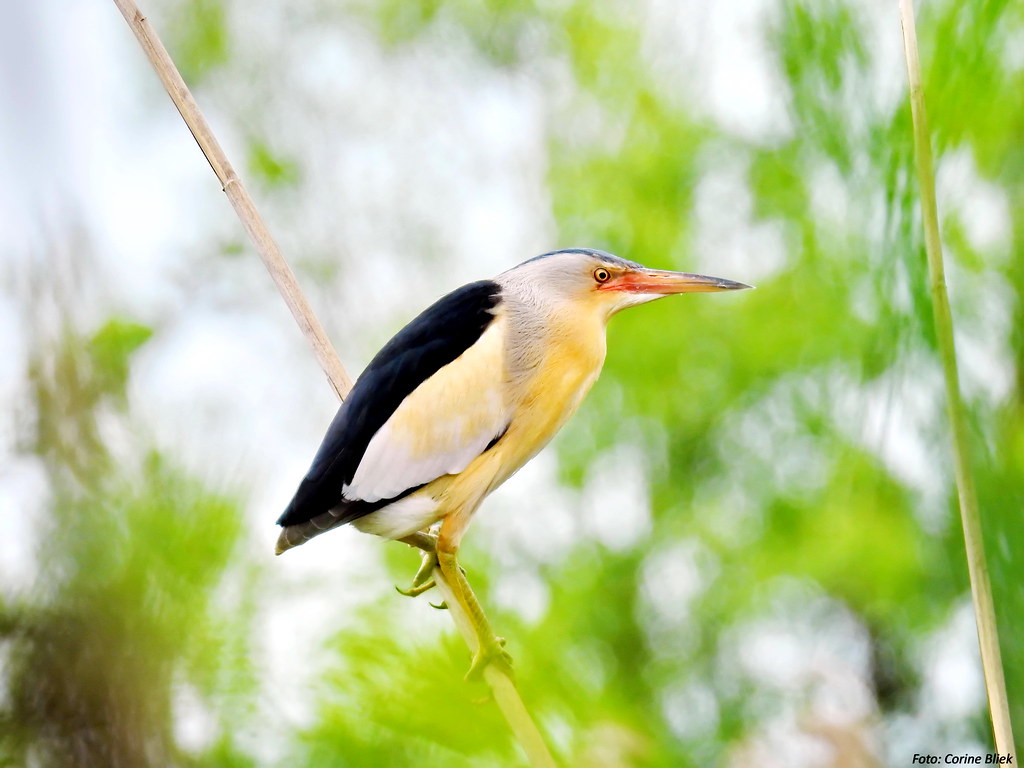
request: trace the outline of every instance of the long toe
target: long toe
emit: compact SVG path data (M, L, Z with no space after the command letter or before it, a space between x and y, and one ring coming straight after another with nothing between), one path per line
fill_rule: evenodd
M411 597L415 597L428 591L436 586L436 582L432 579L427 582L419 585L415 584L407 590L402 589L396 585L395 588L398 593L404 596Z

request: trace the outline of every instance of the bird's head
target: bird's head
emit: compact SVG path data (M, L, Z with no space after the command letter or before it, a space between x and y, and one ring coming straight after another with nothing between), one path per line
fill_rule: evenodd
M673 294L699 292L711 292L746 289L752 286L730 280L689 273L649 269L641 265L595 249L573 248L541 255L519 265L500 276L499 282L525 296L530 296L547 303L567 304L577 311L589 310L607 319L620 310Z

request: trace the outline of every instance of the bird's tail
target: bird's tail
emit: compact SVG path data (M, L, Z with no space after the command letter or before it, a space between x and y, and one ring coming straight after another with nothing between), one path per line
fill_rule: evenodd
M275 555L279 555L291 548L298 546L318 535L349 521L344 514L344 507L336 507L309 520L298 524L283 526L275 547Z

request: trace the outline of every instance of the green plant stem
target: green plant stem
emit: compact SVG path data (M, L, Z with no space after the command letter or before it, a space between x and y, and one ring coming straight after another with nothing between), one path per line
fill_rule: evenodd
M342 401L352 387L352 382L324 330L304 295L293 273L220 145L160 39L133 0L114 0L139 42L179 112L195 138L303 333L310 342L316 356L338 398ZM483 674L503 715L535 768L554 768L556 764L510 677L494 665L488 665ZM457 627L466 639L471 651L475 651L475 637L468 617L461 610L440 568L434 568L433 577L447 601L450 613Z
M960 511L983 668L997 752L1014 755L1014 745L991 586L986 562L978 502L970 461L967 421L959 384L952 318L945 281L935 188L933 162L924 99L912 0L900 0L900 10L908 72L916 160L936 335L940 353L947 393L947 411L950 424Z

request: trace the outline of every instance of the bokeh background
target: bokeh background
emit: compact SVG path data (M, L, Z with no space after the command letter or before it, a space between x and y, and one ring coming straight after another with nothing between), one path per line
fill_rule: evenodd
M695 270L757 284L757 292L665 300L615 318L605 372L582 409L553 445L486 502L468 537L462 561L516 660L522 692L561 760L572 766L909 766L914 753L982 754L992 749L957 509L922 247L898 13L895 0L606 1L568 0L144 0L144 9L170 48L354 374L407 319L447 290L556 247L596 246L655 267ZM5 3L0 19L0 766L511 766L522 760L483 689L461 682L469 657L444 613L394 593L419 564L412 550L343 529L274 559L275 520L303 473L335 408L334 397L205 163L112 2ZM990 567L1019 745L1024 718L1024 4L927 0L918 15L950 285Z

